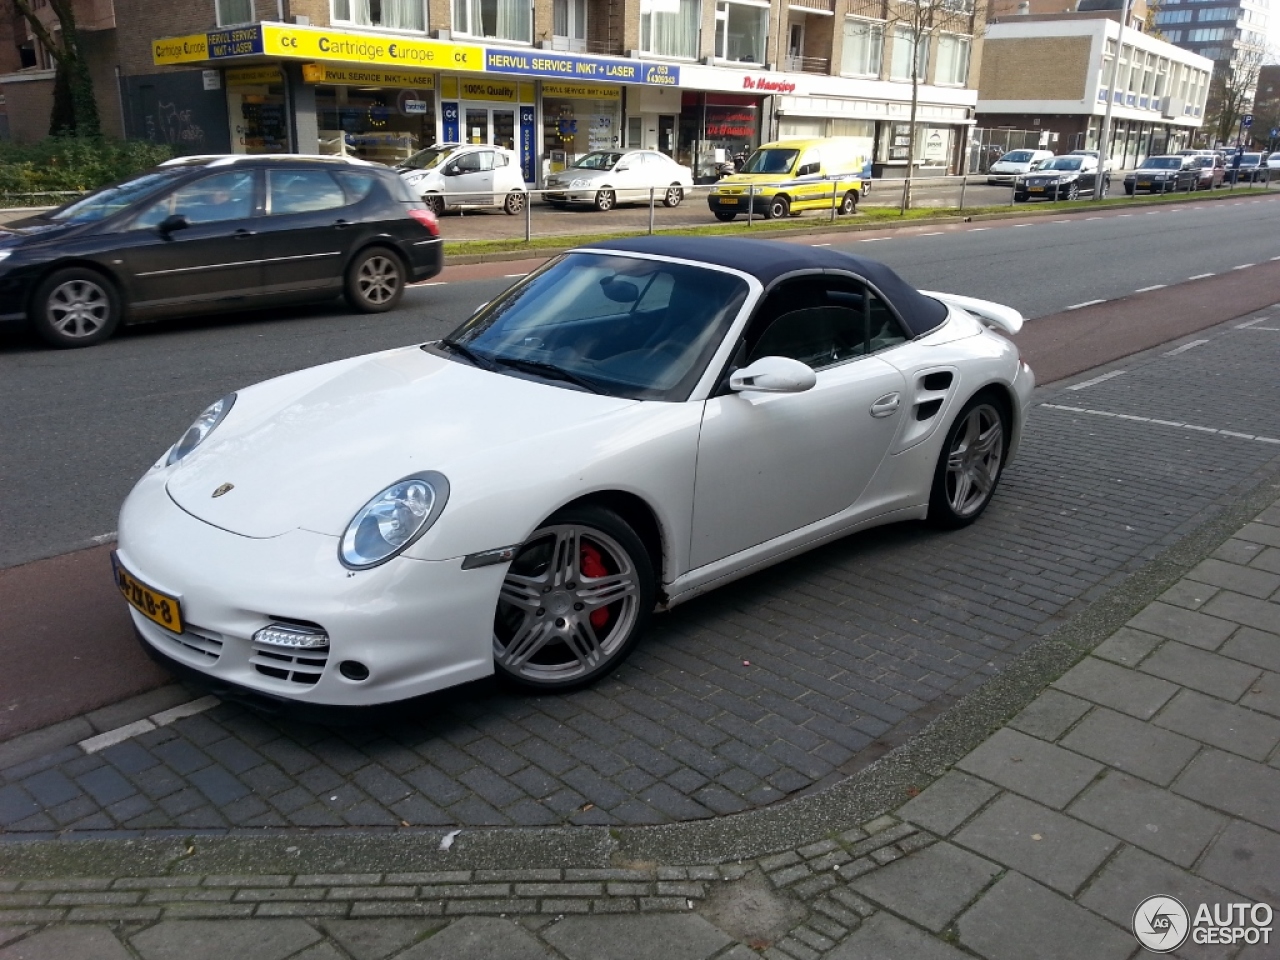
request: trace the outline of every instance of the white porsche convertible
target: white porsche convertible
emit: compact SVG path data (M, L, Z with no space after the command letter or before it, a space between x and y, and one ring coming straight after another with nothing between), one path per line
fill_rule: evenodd
M405 699L493 674L541 691L569 688L598 679L625 659L653 613L854 530L921 517L948 528L967 524L984 512L1017 445L1035 379L1008 338L1023 322L1016 310L984 301L916 291L883 265L823 248L737 239L642 238L602 243L557 257L486 305L446 339L322 365L243 389L212 404L136 486L122 508L114 573L144 645L162 661L203 674L218 689L323 705L364 705Z

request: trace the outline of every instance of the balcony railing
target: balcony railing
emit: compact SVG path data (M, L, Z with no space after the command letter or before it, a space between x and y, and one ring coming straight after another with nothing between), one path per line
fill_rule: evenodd
M586 54L621 56L624 52L621 44L598 40L583 40L560 36L554 36L549 39L540 42L540 48L564 52L582 53Z
M829 73L830 60L826 58L795 56L787 56L784 61L785 71L790 72L799 72L825 75Z

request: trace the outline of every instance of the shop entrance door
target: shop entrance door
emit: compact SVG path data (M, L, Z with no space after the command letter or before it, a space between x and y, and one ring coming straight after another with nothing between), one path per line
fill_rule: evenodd
M485 107L468 105L463 112L465 124L462 134L463 142L471 144L491 144L512 150L516 149L517 137L516 109L512 107Z
M676 146L676 133L677 117L670 115L659 115L658 120L658 150L670 157L674 157Z

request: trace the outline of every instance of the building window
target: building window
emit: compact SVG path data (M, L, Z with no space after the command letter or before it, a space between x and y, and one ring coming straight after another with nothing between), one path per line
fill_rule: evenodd
M718 59L759 64L764 62L768 25L769 5L755 0L719 0L716 5L715 55Z
M910 27L898 26L894 30L894 39L891 62L890 80L912 80L912 50L917 46L915 32ZM915 51L916 57L918 79L922 82L927 78L929 54L929 38L927 34L920 37L918 47Z
M585 50L587 34L587 0L553 0L553 34L556 39L568 40L567 47L572 50Z
M854 76L879 77L881 72L882 56L884 40L884 23L865 20L849 19L844 22L844 38L842 50L841 72L846 75Z
M941 34L938 43L936 83L940 85L966 86L968 72L970 44L970 38L953 35Z
M1156 16L1156 23L1159 25L1190 22L1192 19L1193 11L1189 9L1180 9L1176 10L1160 11Z
M253 0L216 0L216 10L217 22L219 26L248 23L255 21Z
M421 31L426 30L423 0L332 0L332 18L335 23L342 22L365 26Z
M532 11L529 0L453 0L453 27L456 32L473 36L529 43L532 37Z
M664 56L692 59L697 58L700 11L699 0L641 0L641 48L643 52Z

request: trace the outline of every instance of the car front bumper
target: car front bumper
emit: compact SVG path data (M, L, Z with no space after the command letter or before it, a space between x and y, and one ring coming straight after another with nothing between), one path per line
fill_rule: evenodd
M200 521L177 506L164 489L168 471L154 469L136 486L121 509L117 558L129 573L150 587L180 599L184 630L178 634L160 626L130 606L129 612L142 641L165 657L218 682L275 699L330 706L364 706L412 698L492 674L492 618L506 565L461 570L462 559L434 562L399 557L368 571L349 571L338 562L338 538L300 529L276 537L256 539L237 535ZM257 643L253 635L268 624L294 621L319 625L330 639L326 650L296 650ZM348 679L338 667L353 660L369 670L364 680Z

